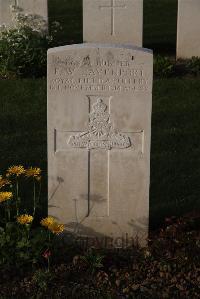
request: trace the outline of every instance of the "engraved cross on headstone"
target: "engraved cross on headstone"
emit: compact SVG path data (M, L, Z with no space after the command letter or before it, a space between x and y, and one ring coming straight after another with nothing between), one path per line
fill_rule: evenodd
M105 5L99 6L99 9L110 9L111 13L111 36L115 35L115 9L121 9L126 8L126 5L125 4L117 5L115 2L115 0L108 0L111 1L110 4L111 5Z
M65 131L60 139L65 140L65 144L62 150L66 150L70 148L76 148L79 150L86 149L88 152L88 193L85 197L87 200L87 218L90 214L97 216L109 216L109 188L110 172L109 168L110 162L110 150L113 149L127 150L131 147L133 151L135 145L132 136L133 134L142 132L119 132L112 126L112 115L110 115L111 97L93 96L87 96L89 103L89 118L88 131ZM105 158L108 162L105 163ZM102 206L99 208L98 204ZM105 104L107 101L108 105Z

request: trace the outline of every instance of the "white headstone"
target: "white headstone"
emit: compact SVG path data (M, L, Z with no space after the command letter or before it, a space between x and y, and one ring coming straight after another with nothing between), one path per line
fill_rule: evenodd
M193 56L199 56L200 58L200 0L179 0L178 3L178 10L177 33L177 58L190 58Z
M48 22L48 9L47 0L0 0L0 25L13 26L14 24L13 20L15 15L15 11L20 13L24 15L26 14L31 15L36 15L40 18L47 22Z
M143 30L143 0L83 0L83 38L84 42L91 42L132 44L138 46L142 46Z
M151 51L131 46L92 44L83 44L53 48L48 51L48 162L49 214L55 217L61 222L65 224L66 230L77 236L98 240L103 246L109 246L107 242L113 246L125 246L132 240L138 239L141 244L145 244L148 233L149 205L150 150L151 115L152 93L152 77L153 59Z

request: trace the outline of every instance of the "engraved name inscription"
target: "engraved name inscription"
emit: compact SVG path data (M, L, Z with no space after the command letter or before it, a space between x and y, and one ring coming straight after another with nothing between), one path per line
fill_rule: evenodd
M131 142L129 137L116 131L113 127L110 121L110 115L107 111L107 105L103 102L101 98L99 98L96 103L92 106L92 110L89 116L89 128L87 132L80 133L69 138L68 143L71 147L93 149L98 148L105 149L109 150L113 148L118 148L122 149L127 148L131 146Z
M51 91L68 92L66 91L75 92L81 91L86 92L107 92L111 91L116 93L133 91L137 92L149 92L151 84L149 77L148 70L144 70L143 64L136 63L136 58L130 52L120 58L115 58L112 53L108 51L107 53L102 56L98 54L95 56L88 55L81 57L73 57L69 55L64 58L53 56L52 61L52 69L53 67L52 77L50 81L49 87Z

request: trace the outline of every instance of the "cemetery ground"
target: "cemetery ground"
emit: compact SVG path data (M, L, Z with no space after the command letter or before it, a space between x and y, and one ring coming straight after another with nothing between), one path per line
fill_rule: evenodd
M154 79L152 117L151 164L150 211L150 227L149 246L145 248L134 247L126 250L81 249L78 244L65 243L53 232L40 225L40 220L47 214L47 138L46 99L46 78L9 78L0 80L0 127L1 131L0 156L0 174L4 174L11 165L23 165L27 170L30 166L42 169L41 193L32 227L15 222L13 226L8 227L6 234L1 231L0 244L0 298L89 298L153 298L200 298L199 280L200 274L200 250L199 231L200 227L199 204L200 186L199 182L200 172L199 142L200 128L199 114L200 110L200 88L199 63L193 64L193 69L184 73L179 63L171 72L171 62L162 60L154 66L157 71ZM145 46L154 49L161 57L168 56L174 62L176 32L176 0L145 0L144 5L144 38ZM80 0L72 1L63 0L63 6L58 6L56 0L50 0L50 21L56 20L62 23L63 29L56 37L59 44L81 43L81 17ZM20 178L20 196L25 207L23 212L32 213L33 199L32 177ZM20 242L14 237L23 234ZM31 229L27 238L26 227Z

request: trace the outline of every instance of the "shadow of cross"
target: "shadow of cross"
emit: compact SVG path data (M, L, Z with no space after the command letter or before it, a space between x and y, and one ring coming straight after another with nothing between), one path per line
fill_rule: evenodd
M128 7L124 4L118 5L114 2L117 0L108 0L110 1L110 5L105 5L99 6L99 9L110 9L111 15L111 36L115 35L115 9L123 9Z
M93 216L98 217L109 216L110 177L110 163L111 149L113 152L120 150L135 150L135 141L136 135L142 135L143 131L120 132L115 129L112 123L110 112L112 96L93 96L87 96L89 103L89 108L88 115L89 113L88 130L86 131L71 131L57 132L57 136L56 140L62 144L62 147L56 145L57 150L66 150L70 148L75 148L79 150L86 149L88 153L88 184L87 205L87 217L92 214ZM95 202L95 195L102 199Z

